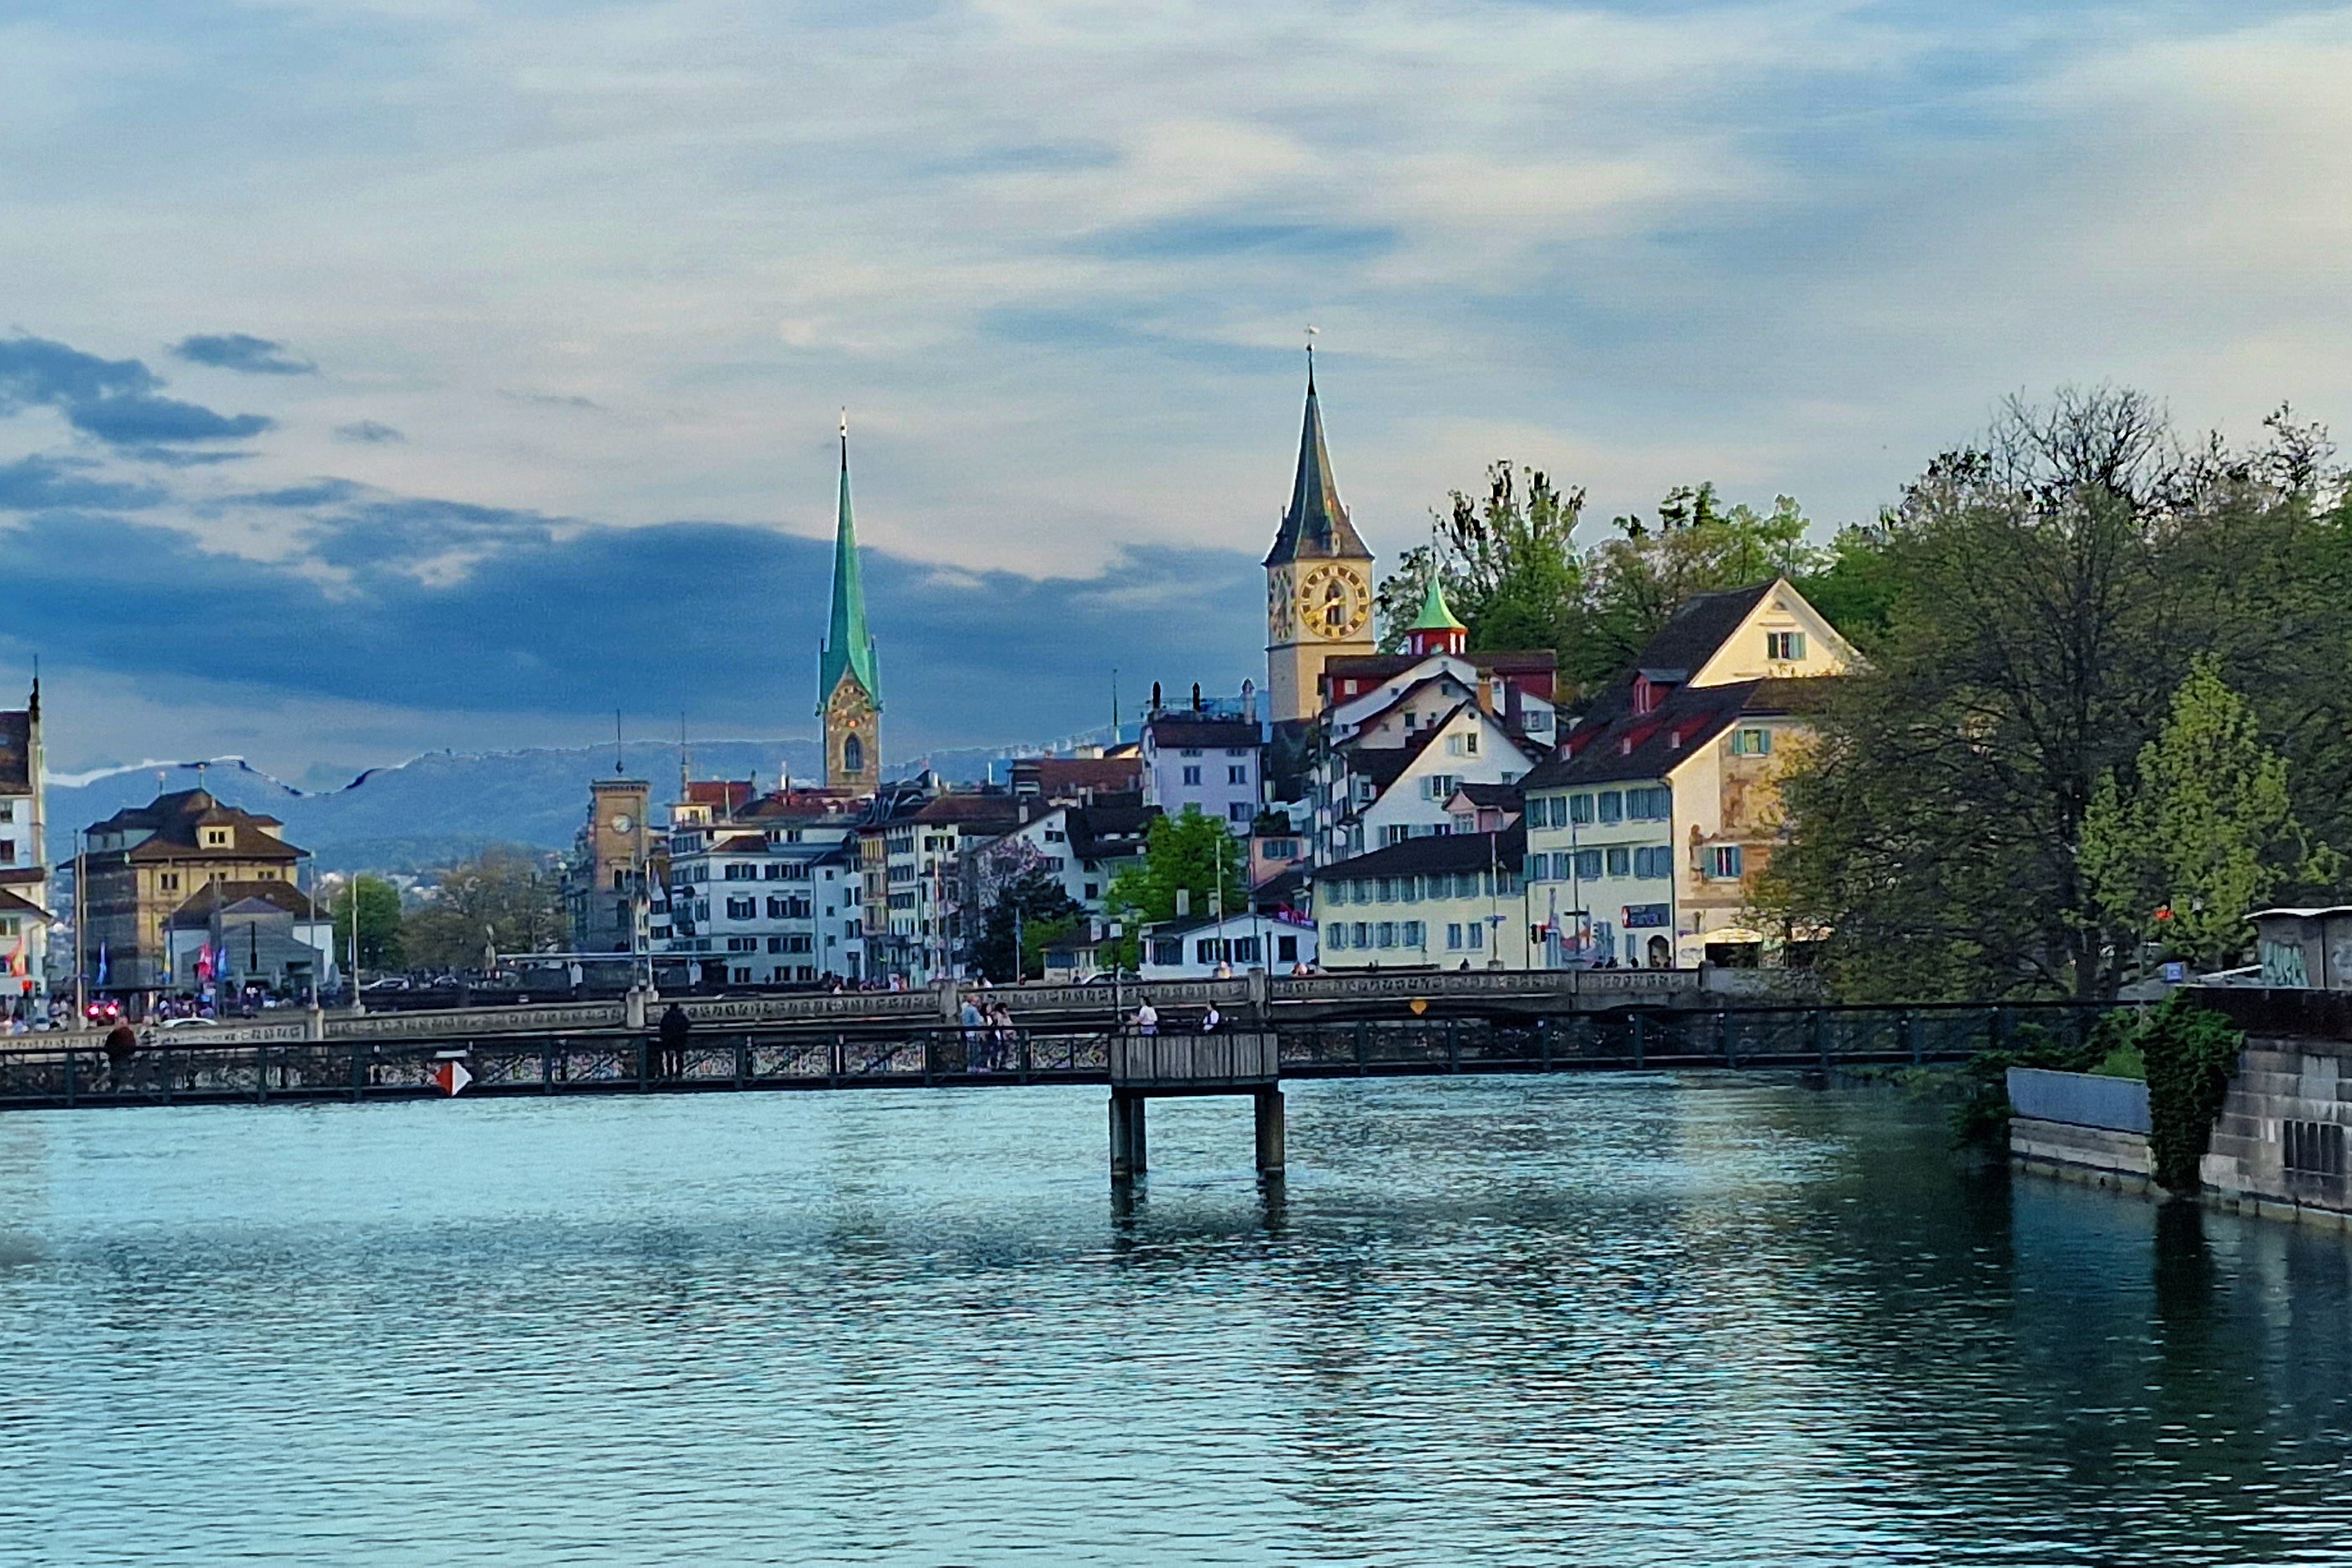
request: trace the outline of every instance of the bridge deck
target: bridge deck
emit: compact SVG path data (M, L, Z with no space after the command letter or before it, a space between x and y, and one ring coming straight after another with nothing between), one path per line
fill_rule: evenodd
M0 1049L0 1110L120 1105L383 1100L444 1095L435 1073L454 1060L467 1069L467 1097L1109 1083L1113 1034L1104 1031L908 1029L887 1039L757 1029L699 1032L674 1057L642 1035L548 1033L449 1040L270 1040L234 1045L168 1043L139 1052L118 1070L93 1043L16 1044ZM1733 1068L1815 1069L1957 1061L2013 1038L2022 1020L2068 1037L2089 1027L2098 1009L1882 1008L1748 1009L1673 1014L1570 1014L1528 1021L1441 1019L1283 1026L1277 1029L1280 1078Z

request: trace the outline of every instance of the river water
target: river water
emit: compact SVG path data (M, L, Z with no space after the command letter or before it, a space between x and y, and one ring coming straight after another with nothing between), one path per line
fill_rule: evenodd
M2352 1243L1956 1163L1936 1109L1885 1091L1822 1091L1748 1079L1607 1078L1296 1083L1289 1090L1290 1179L1272 1199L1250 1174L1246 1100L1155 1103L1150 1174L1126 1206L1108 1188L1103 1093L1054 1089L94 1111L0 1117L0 1563L1521 1564L2344 1563L2352 1560Z

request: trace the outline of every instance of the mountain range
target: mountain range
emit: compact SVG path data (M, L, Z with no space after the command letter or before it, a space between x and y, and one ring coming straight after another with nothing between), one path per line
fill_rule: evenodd
M314 854L320 869L414 870L445 863L494 843L551 850L568 848L586 817L589 782L619 772L651 782L657 807L677 800L681 770L678 743L642 742L614 747L541 748L490 753L431 752L394 766L369 770L337 790L299 789L236 758L142 765L49 785L47 840L53 862L71 858L75 830L152 800L158 793L204 786L225 803L279 818L289 841ZM753 778L765 790L785 776L809 783L822 771L817 742L789 740L696 741L688 749L697 778ZM950 783L982 780L998 759L1038 752L1037 745L934 752L892 770L900 774L928 767Z

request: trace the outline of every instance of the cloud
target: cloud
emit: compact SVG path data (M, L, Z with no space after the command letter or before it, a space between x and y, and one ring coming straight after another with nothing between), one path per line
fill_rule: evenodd
M72 426L118 447L147 447L167 443L244 439L272 428L275 421L257 414L224 416L200 405L153 395L164 384L137 360L109 361L53 341L21 334L0 342L0 415L12 415L33 405L58 409Z
M509 390L501 392L499 395L508 400L521 405L583 410L600 410L602 405L588 397L573 395L562 395L541 392Z
M315 363L289 355L280 342L244 333L191 335L184 338L169 351L175 356L197 364L257 374L289 375L314 374L318 371Z
M21 511L100 510L120 511L148 509L163 504L169 493L160 486L92 477L88 463L34 455L0 467L0 510Z
M337 426L334 431L335 438L344 442L374 445L403 443L406 438L400 430L377 421L364 419Z

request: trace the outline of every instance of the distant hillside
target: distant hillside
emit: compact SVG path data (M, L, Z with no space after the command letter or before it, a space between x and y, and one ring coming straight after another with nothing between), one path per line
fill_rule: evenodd
M339 790L304 792L235 759L125 770L72 786L52 784L48 792L48 847L53 860L71 857L74 831L168 791L204 786L229 804L281 818L289 841L314 853L321 868L404 870L441 864L493 842L556 849L568 847L584 819L589 783L614 773L615 752L606 747L542 748L495 753L430 752L396 766L372 770ZM762 787L773 787L787 768L796 781L815 781L822 768L816 742L794 741L697 741L689 746L695 777L755 777ZM627 744L621 756L630 775L649 780L657 806L675 802L680 774L678 744L645 742ZM954 783L985 778L992 761L1036 748L1008 747L943 752L892 768L893 774L929 765Z

